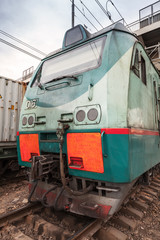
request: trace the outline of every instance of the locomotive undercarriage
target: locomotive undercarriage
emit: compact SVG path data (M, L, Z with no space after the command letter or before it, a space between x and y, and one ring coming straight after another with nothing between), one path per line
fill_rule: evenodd
M49 155L33 156L32 159L32 166L30 174L31 190L31 194L29 198L31 200L41 201L44 206L48 207L52 207L58 210L64 210L68 211L82 215L87 215L91 217L105 219L112 215L117 211L128 194L128 193L136 181L136 180L131 183L112 183L99 181L77 177L70 177L68 173L66 161L66 157L63 153L64 169L66 179L67 187L66 189L62 184L59 163L60 159L58 154L47 154ZM71 191L67 191L69 187Z

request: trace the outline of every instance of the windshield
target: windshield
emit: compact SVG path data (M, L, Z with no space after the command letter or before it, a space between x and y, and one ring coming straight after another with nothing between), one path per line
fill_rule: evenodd
M73 75L98 67L101 63L102 53L104 45L105 37L103 37L99 39L68 52L61 55L53 58L44 62L42 68L40 76L40 84L44 84L54 79L61 78L59 77L70 75L68 76Z

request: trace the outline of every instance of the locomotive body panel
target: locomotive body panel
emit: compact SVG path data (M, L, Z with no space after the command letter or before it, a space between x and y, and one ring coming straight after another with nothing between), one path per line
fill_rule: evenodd
M49 179L54 185L54 179L59 180L66 186L62 169L66 171L67 176L72 178L68 183L68 187L72 188L71 192L84 189L84 192L93 185L95 193L81 197L68 197L68 190L62 194L60 189L53 191L53 198L61 192L64 205L70 204L70 211L85 215L84 210L92 209L88 204L92 195L94 201L107 215L109 211L113 213L119 206L138 177L160 162L159 155L160 151L158 130L159 116L159 78L157 73L143 49L134 36L126 31L112 29L108 31L66 48L43 60L28 87L23 103L20 120L18 141L19 149L19 165L31 167L31 175L34 179ZM42 191L48 191L49 185L44 185L43 180L39 184L36 194L40 198ZM43 170L45 163L50 170L54 167L54 171L40 175L39 169ZM28 142L27 158L24 156L23 139ZM32 136L36 137L35 147L29 143ZM108 196L108 188L115 193ZM57 160L60 165L60 171L57 165ZM72 198L73 203L67 203ZM89 217L93 214L86 212ZM36 170L34 166L40 166ZM83 210L79 210L80 205Z

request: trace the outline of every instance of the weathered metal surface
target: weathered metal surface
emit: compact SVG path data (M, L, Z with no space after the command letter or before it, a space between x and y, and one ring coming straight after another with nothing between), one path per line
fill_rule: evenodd
M49 155L33 156L32 158L32 162L31 177L34 181L38 179L42 178L47 174L49 173L52 174L52 172L57 172L57 178L60 178L59 161L59 156L57 155L51 154L53 155ZM54 176L55 178L55 173Z
M60 207L65 207L68 211L92 217L97 217L105 219L108 214L112 215L122 203L125 197L123 190L126 196L130 189L129 183L133 184L136 179L159 162L159 155L160 151L159 147L158 116L157 114L159 94L158 88L160 81L158 74L152 65L145 51L134 36L122 31L110 31L105 33L106 39L102 53L101 60L101 65L95 65L95 68L88 68L88 62L86 65L86 58L83 63L87 68L79 68L77 65L81 66L82 56L86 56L85 48L80 48L77 44L77 49L81 49L78 57L75 51L76 47L69 49L77 60L75 64L73 58L69 55L71 66L68 62L69 69L62 61L58 61L59 57L68 59L68 52L57 53L56 56L45 61L45 64L40 66L32 80L24 98L19 127L20 130L18 140L20 144L18 144L19 161L20 165L31 167L30 156L38 150L40 154L61 153L61 148L58 144L56 134L63 129L59 128L59 124L68 123L69 127L63 134L63 153L67 155L68 159L69 176L76 177L79 192L84 188L82 179L86 179L86 187L91 183L95 182L96 186L101 181L100 185L101 189L92 189L92 192L83 196L69 196L62 198L65 192L62 192L61 203ZM49 183L55 182L54 178L45 177L47 181L43 187L43 182L39 182L39 193L43 191L48 191ZM122 191L114 192L109 192L106 188L105 183L111 183L110 188L116 188L121 182L122 186ZM53 200L55 200L58 189L56 189L48 203L53 205ZM33 115L36 123L30 124L25 123ZM31 148L25 149L26 141L22 144L22 139L29 139L28 144ZM57 68L58 63L60 75L54 75ZM99 159L101 164L97 172L97 159ZM70 185L74 183L73 177L69 183ZM52 69L52 63L54 67L53 75L51 75ZM81 76L82 82L78 77L81 70ZM35 134L37 138L36 146L34 139ZM39 194L38 199L42 199L42 194ZM83 137L93 135L89 139ZM96 136L99 136L98 146ZM40 77L41 69L44 74ZM84 42L83 47L88 43ZM70 74L65 74L69 70ZM96 43L95 39L91 39ZM38 195L38 191L34 192ZM73 69L70 68L73 64ZM57 64L55 61L57 57ZM28 156L26 159L26 152Z
M0 75L0 144L2 141L4 146L7 143L16 141L16 133L18 129L18 124L19 120L20 110L22 102L26 87L26 84L2 77Z

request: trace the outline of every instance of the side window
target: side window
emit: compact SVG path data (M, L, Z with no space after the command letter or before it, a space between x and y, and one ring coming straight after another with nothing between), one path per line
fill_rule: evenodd
M160 100L159 102L160 98L160 88L159 84L157 87L157 77L155 77L155 80L153 77L153 82L154 98L154 105L155 119L155 123L158 127L159 132L160 130Z
M138 49L136 49L135 56L132 68L133 72L139 77L140 77L139 66L139 53Z
M156 103L157 107L157 111L158 117L157 116L158 120L158 129L160 132L160 86L158 83L157 92L157 99ZM157 80L157 82L158 82L158 81ZM154 82L153 83L154 85Z
M141 55L141 78L142 82L146 85L147 84L146 79L146 64L144 59Z
M158 95L157 99L158 107L158 129L160 132L160 85L158 85L158 94L156 95Z
M160 101L160 84L158 87L158 101Z

